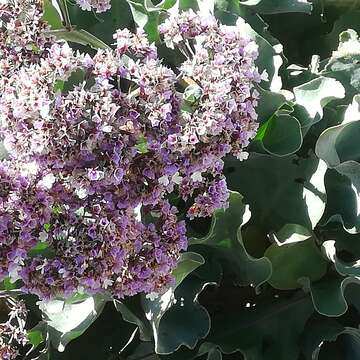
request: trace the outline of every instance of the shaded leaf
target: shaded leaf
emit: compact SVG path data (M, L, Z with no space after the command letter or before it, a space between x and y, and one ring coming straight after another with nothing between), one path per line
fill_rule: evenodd
M299 121L293 116L282 114L275 114L265 123L261 126L255 139L255 141L259 141L268 153L279 156L284 156L292 154L299 150L302 144L302 135Z
M311 281L316 281L323 277L327 270L327 261L322 257L312 238L301 242L278 246L277 244L273 244L266 250L265 255L271 262L273 271L271 277L268 281L274 288L283 290L300 288L301 284L297 281L301 278L306 277Z
M236 283L244 285L252 284L259 285L266 281L270 277L271 271L271 266L269 262L266 258L255 259L247 253L242 240L241 227L247 220L250 216L249 211L242 201L243 197L239 194L235 192L230 192L230 205L228 209L224 210L217 210L214 215L212 225L208 235L203 238L193 238L189 240L191 245L200 244L211 247L214 251L215 255L223 265L223 267L228 269L230 273L235 273L235 279Z

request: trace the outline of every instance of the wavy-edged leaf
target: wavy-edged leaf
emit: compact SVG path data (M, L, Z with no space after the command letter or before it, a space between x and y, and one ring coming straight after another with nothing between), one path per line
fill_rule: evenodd
M189 240L190 245L200 244L212 248L216 257L222 264L224 269L228 269L230 273L235 273L235 282L242 285L254 284L258 286L265 282L271 276L271 263L265 258L257 259L248 254L243 243L241 231L241 227L250 217L250 213L247 206L243 202L243 198L239 193L230 192L230 204L228 209L224 210L217 210L214 215L210 231L206 237L202 238L193 238Z
M326 171L326 164L311 153L308 158L300 158L296 156L292 156L281 158L263 154L250 154L249 160L241 162L231 158L226 161L225 171L229 188L240 192L244 197L245 202L249 204L253 220L269 233L278 232L287 224L296 224L306 228L310 231L314 228L321 218L325 208L326 197L324 183L324 175Z
M323 346L326 342L333 342L337 340L340 335L348 335L355 338L359 341L360 339L360 333L359 329L355 328L349 327L344 326L332 318L320 317L322 318L311 319L307 325L305 329L302 344L303 350L306 360L318 360L320 359L319 355Z
M336 79L342 83L346 90L346 99L350 100L355 95L360 93L360 40L358 34L353 30L350 29L343 32L339 35L339 46L337 50L333 52L332 56L321 73L322 75Z
M172 274L175 278L176 282L176 287L180 285L185 278L193 271L205 263L204 259L201 255L194 252L185 252L187 253L182 253L179 260L176 268L173 272Z
M316 283L310 283L309 279L304 278L301 281L306 289L310 291L313 303L315 308L320 314L331 317L337 317L342 315L346 313L348 309L348 304L344 294L346 287L351 284L360 284L360 280L354 277L349 277L343 278L339 278L329 279L323 280Z
M48 22L49 25L52 30L64 28L61 17L58 11L51 0L44 0L42 1L43 7L43 19Z
M244 355L245 359L260 360L298 360L300 352L300 337L303 332L305 324L313 312L313 307L311 303L311 299L303 294L298 293L289 298L276 298L273 296L260 300L252 306L239 306L235 308L229 309L212 317L212 326L211 331L207 340L218 345L223 353L231 353L239 351Z
M86 46L89 46L95 49L107 49L110 47L95 36L83 29L79 30L73 30L60 29L54 30L49 31L49 34L54 36L58 39L67 41Z
M43 311L44 319L48 326L49 335L52 346L60 351L64 351L66 345L72 340L83 334L90 325L94 322L101 312L107 300L101 295L96 295L79 302L72 303L62 300L54 300L47 302L41 302L40 309Z
M323 116L323 108L330 102L335 99L341 99L345 97L345 90L342 84L335 79L323 77L318 77L306 83L296 87L294 89L295 98L298 105L303 107L306 111L309 119L309 123L312 125L320 121Z
M284 156L292 154L299 150L303 141L300 124L298 120L294 117L286 114L274 114L270 119L261 126L255 139L255 141L259 141L265 150L272 155L280 156Z
M300 288L301 284L297 281L301 278L305 277L312 281L320 280L325 274L327 270L328 264L315 244L313 239L309 239L304 241L279 246L276 244L272 244L266 251L264 255L271 261L273 271L271 277L268 281L270 285L277 289L284 290Z
M251 8L255 12L262 14L271 14L286 13L297 12L310 14L312 10L312 5L310 1L304 0L244 0L239 2L241 6L247 6Z

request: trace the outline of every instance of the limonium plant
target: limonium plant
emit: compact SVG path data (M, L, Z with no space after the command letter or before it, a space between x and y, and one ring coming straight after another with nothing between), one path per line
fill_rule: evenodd
M258 127L256 109L259 94L254 86L262 79L254 63L258 55L257 45L234 26L221 25L212 15L200 15L192 11L183 12L168 19L160 27L161 35L169 48L178 48L184 55L184 62L178 68L170 68L158 57L156 48L141 29L134 33L126 29L115 31L113 48L101 49L92 55L72 50L68 44L49 35L48 26L42 18L42 5L36 0L2 0L0 8L0 134L8 155L0 164L0 281L7 277L22 284L22 290L45 299L70 296L78 292L90 294L105 292L116 298L142 293L163 293L173 282L172 272L176 266L180 252L188 247L184 221L178 218L178 209L170 203L169 196L176 196L190 204L186 215L190 218L211 216L214 210L227 207L229 194L223 172L223 157L230 153L241 160L248 156L244 149L255 135ZM77 1L84 10L106 11L110 3L106 1ZM81 71L84 79L68 89L67 83L72 74Z
M360 72L359 1L255 0L0 0L0 360L141 360L180 360L212 359L291 360L354 359L360 356L360 246L359 196Z

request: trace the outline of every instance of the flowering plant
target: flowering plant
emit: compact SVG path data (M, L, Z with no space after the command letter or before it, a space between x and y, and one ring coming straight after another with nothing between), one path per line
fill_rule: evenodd
M286 68L283 47L267 30L261 15L292 12L311 13L311 3L299 0L275 0L276 5L267 5L265 1L196 1L90 0L0 0L0 282L7 300L9 317L23 320L15 327L8 320L0 346L4 360L24 356L43 359L65 350L67 343L85 332L89 326L116 308L132 333L132 323L138 327L126 346L117 350L120 357L132 360L149 348L154 359L166 355L188 359L205 356L210 359L238 351L247 359L276 358L298 359L315 354L321 345L305 337L304 326L312 326L319 316L343 316L348 306L343 294L348 283L357 283L356 251L351 263L341 258L339 251L350 251L343 237L358 236L357 210L348 215L336 203L335 187L340 188L352 204L358 193L356 147L351 144L359 121L359 39L354 29L341 33L338 49L323 63L315 55L309 68L292 65ZM277 309L286 316L288 307L295 306L294 327L288 340L281 344L251 319L249 332L258 339L247 341L242 322L253 306ZM220 334L228 311L216 312L208 284L216 284L242 301L240 317L231 311L243 337ZM31 315L25 324L25 310L11 310L31 302L35 295L41 319ZM358 332L344 320L333 337L350 333L356 340ZM279 316L269 326L289 331ZM330 305L325 298L334 296L339 300ZM305 347L296 346L301 336ZM112 301L115 306L111 311L106 304ZM128 348L137 341L139 349Z

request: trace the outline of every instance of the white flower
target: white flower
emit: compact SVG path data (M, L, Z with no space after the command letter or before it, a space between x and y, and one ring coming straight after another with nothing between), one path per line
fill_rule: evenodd
M195 173L191 175L191 179L195 182L199 182L203 181L203 176L202 178L201 172L195 172Z

